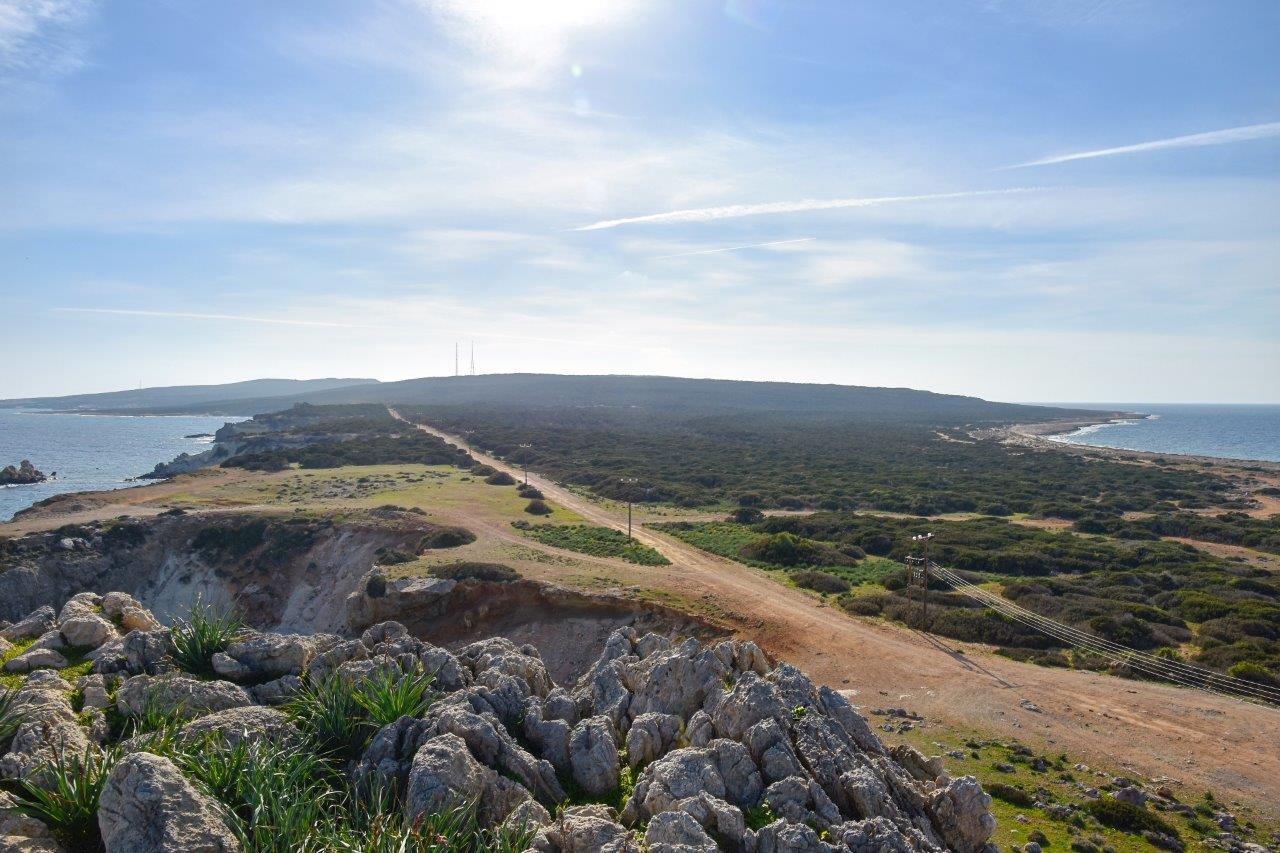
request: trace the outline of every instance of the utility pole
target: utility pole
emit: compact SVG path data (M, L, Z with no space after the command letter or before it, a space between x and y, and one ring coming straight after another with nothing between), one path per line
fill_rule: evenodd
M522 452L521 457L523 465L524 479L524 485L528 486L528 452L532 445L533 444L526 443L518 445Z
M638 478L621 478L620 482L626 486L628 516L627 527L627 536L629 540L632 539L632 504L634 487L638 482Z
M922 610L921 630L927 630L929 625L928 616L929 566L929 543L934 534L930 533L914 535L912 539L923 543L922 584L922 594L923 599Z

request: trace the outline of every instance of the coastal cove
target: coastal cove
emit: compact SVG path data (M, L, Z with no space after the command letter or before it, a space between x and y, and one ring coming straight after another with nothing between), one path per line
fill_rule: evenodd
M1100 424L1073 425L1068 432L1043 435L1049 440L1061 443L1163 454L1242 460L1280 461L1280 405L1092 404L1099 408L1119 409L1147 415L1140 419L1119 419Z
M151 470L157 462L170 460L182 453L199 453L209 448L210 438L186 438L198 434L210 434L233 418L205 416L152 417L76 414L0 409L0 465L15 464L27 458L50 478L44 482L0 488L0 520L8 520L13 514L53 495L78 491L119 489L133 484L131 480Z

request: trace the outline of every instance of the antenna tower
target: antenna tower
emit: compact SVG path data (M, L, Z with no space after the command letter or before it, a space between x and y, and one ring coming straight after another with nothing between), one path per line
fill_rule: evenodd
M459 346L457 342L455 342L455 377L459 377Z
M474 339L470 343L470 376L476 376L475 361Z

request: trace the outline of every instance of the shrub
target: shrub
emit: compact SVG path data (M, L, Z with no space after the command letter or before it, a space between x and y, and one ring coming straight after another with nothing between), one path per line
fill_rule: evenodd
M1230 676L1261 684L1280 687L1280 680L1271 671L1259 664L1247 661L1241 661L1231 666L1227 671Z
M1146 830L1177 838L1178 834L1176 829L1155 814L1143 808L1108 797L1086 802L1085 809L1103 825L1129 833L1140 834Z
M799 586L824 593L838 593L848 591L851 584L845 579L827 572L812 570L793 573L791 576Z
M886 603L891 596L881 594L879 595L855 595L843 596L839 603L842 609L851 614L867 616L880 616Z
M458 562L434 566L429 569L429 573L435 577L458 580L471 579L493 582L508 582L518 580L520 576L516 570L503 564L479 562Z
M485 478L484 482L490 485L507 486L515 484L516 480L508 473L504 471L498 471Z
M528 484L522 484L518 487L518 491L521 496L533 500L539 500L544 498L544 494L537 488Z
M243 630L244 624L240 617L229 611L216 611L197 598L191 608L187 619L174 619L172 628L173 662L179 668L194 675L210 677L215 675L211 659L215 653L224 652Z
M534 515L542 516L551 514L553 510L544 500L538 499L533 499L524 507L524 512Z
M735 510L729 515L727 520L732 523L743 524L754 524L764 520L765 517L762 511L754 507L747 507L743 506Z
M1035 801L1034 797L1019 787L1001 782L989 782L983 786L986 792L995 798L1019 807L1031 807Z
M742 549L742 555L746 558L783 566L792 566L817 562L819 558L819 550L816 543L787 532L764 535L752 541Z
M100 797L108 774L120 754L115 750L101 751L91 745L84 753L70 755L58 750L53 761L44 765L42 771L16 781L16 804L19 811L44 823L73 849L98 850L102 847L97 815ZM41 777L48 779L49 785L40 785Z
M424 549L441 549L457 547L475 542L476 537L472 532L464 528L458 527L442 527L425 536L419 545Z

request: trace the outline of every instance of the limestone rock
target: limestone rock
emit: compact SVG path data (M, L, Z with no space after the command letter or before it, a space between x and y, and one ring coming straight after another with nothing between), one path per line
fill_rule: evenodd
M569 742L570 761L574 780L590 795L599 796L616 789L619 783L620 765L618 751L609 717L597 716L582 721L573 729Z
M39 608L21 620L0 631L0 638L11 641L29 639L40 636L53 628L56 620L56 613L53 607L45 605Z
M266 681L289 675L300 675L315 649L315 641L310 637L294 634L254 633L229 645L225 653L215 654L213 658L214 670L220 675L232 681Z
M299 736L298 729L285 713L271 708L256 706L247 706L218 711L198 718L186 724L178 736L183 741L199 741L209 736L228 746L234 746L242 741L253 743L265 740L282 742Z
M696 820L686 813L681 811L659 813L650 821L645 834L645 842L649 853L718 853L719 847L703 829Z
M948 785L933 792L928 801L928 809L934 824L948 847L960 853L974 853L981 850L996 829L996 821L989 811L991 797L983 792L977 780L971 776L965 776L951 781Z
M404 806L407 819L412 821L424 814L445 811L478 802L478 817L483 826L492 826L501 823L516 807L529 798L529 792L517 783L504 778L476 761L461 738L453 734L441 734L425 742L414 757L409 774Z
M4 666L5 671L13 673L22 673L42 668L55 669L61 669L68 665L67 659L59 652L52 649L33 647L6 662Z
M633 722L627 733L626 746L629 767L637 769L665 755L677 746L683 727L682 719L675 715L650 712L638 716Z
M595 806L581 806L568 808L553 822L538 833L530 844L530 849L544 853L642 853L642 849L629 830L617 823L611 809Z
M111 769L101 795L98 818L106 853L230 853L243 849L223 820L215 800L194 788L169 759L147 753L133 753L123 758Z
M171 675L157 676L139 675L125 681L117 691L116 702L118 711L127 716L137 716L150 705L163 713L174 713L188 719L219 711L251 705L253 701L244 689L227 681L205 681L184 675Z

